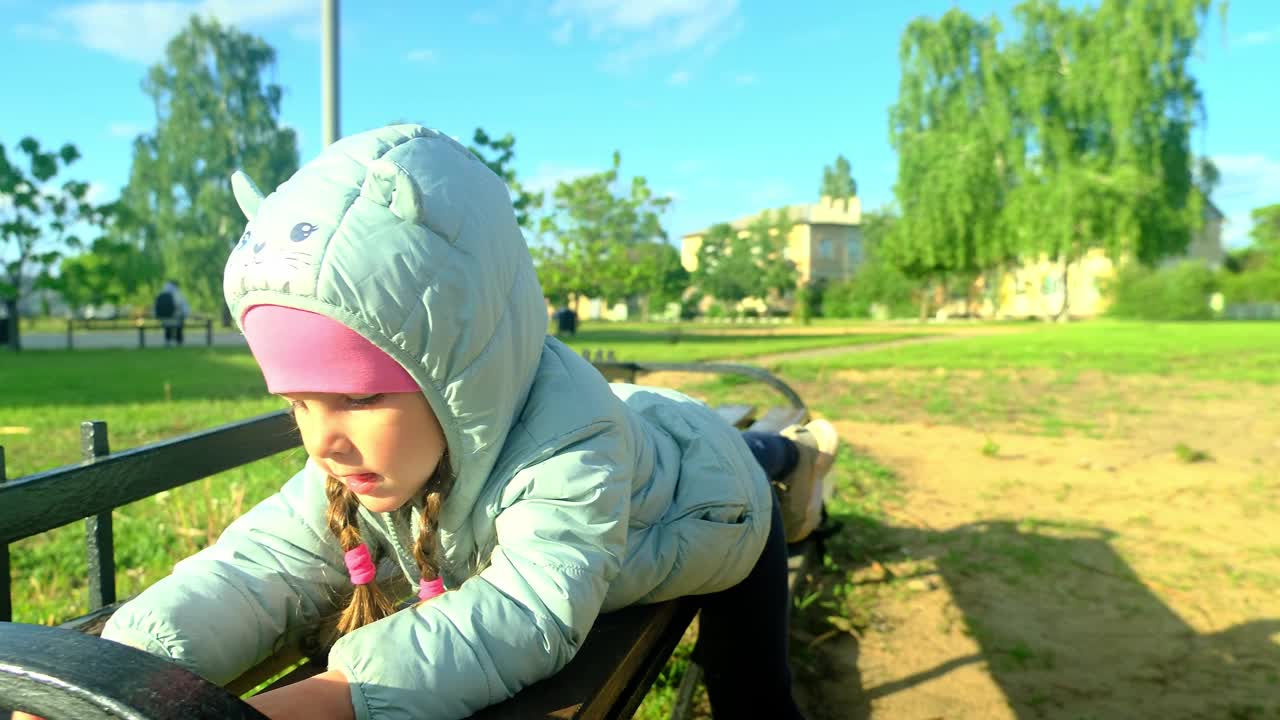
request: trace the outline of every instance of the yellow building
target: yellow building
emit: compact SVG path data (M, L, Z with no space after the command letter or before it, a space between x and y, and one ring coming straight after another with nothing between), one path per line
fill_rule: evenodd
M795 264L798 272L798 284L803 285L815 280L841 280L849 278L865 256L861 227L861 207L859 198L839 199L824 196L818 203L793 205L781 209L789 214L793 224L786 243L785 256ZM707 229L682 236L681 249L681 261L685 269L692 273L697 269L698 253ZM772 211L763 211L730 221L729 225L743 233L762 213ZM744 306L762 309L763 303L758 301L744 302Z
M1103 314L1111 303L1105 292L1107 282L1116 276L1117 265L1100 249L1095 248L1087 252L1081 260L1067 267L1067 292L1063 293L1062 264L1043 256L1035 261L1029 261L1014 270L1004 273L994 294L989 294L979 307L962 308L948 307L949 312L990 317L1009 318L1056 317L1066 301L1069 315L1073 317L1094 317ZM1201 261L1213 269L1221 267L1225 257L1221 239L1223 213L1210 202L1205 202L1204 225L1194 235L1185 253L1163 260L1162 267L1187 260ZM980 279L977 297L983 296Z

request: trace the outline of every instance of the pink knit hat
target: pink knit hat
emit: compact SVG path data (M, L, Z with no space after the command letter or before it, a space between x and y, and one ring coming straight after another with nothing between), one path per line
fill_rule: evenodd
M398 392L420 392L421 388L400 364L360 335L335 320L313 312L276 305L254 305L245 312L242 324L250 349L263 372L269 391L274 394L297 392L325 392L357 395Z

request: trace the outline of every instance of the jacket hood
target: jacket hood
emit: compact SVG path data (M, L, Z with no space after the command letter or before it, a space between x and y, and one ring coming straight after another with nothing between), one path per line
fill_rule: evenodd
M224 276L224 296L238 325L253 304L276 304L320 313L341 322L390 355L416 380L443 428L456 481L439 519L444 530L453 531L466 520L526 399L538 363L546 331L545 304L524 238L516 223L507 185L464 147L441 133L417 125L398 125L360 133L334 143L265 198L245 174L232 177L237 201L250 221L228 260Z

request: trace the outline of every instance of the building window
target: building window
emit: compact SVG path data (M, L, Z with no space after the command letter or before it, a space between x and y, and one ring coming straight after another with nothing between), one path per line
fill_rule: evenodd
M850 265L856 265L862 263L862 251L861 244L858 239L850 239L847 241L847 260Z
M826 260L834 259L834 249L832 241L828 238L825 238L819 241L819 258Z

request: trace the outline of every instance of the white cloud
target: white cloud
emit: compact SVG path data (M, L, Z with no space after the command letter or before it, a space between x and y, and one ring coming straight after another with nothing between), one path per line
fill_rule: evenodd
M471 23L484 25L493 24L497 22L499 18L495 12L487 10L476 10L468 18Z
M551 37L554 43L558 45L566 45L570 42L572 37L573 25L572 21L565 21L552 33Z
M1240 213L1233 213L1228 215L1223 224L1222 241L1225 248L1234 248L1248 245L1250 241L1249 234L1252 224L1248 211Z
M411 62L433 62L437 59L437 55L434 50L423 48L419 48L410 51L405 54L405 59Z
M756 75L749 73L743 73L735 76L734 79L734 83L739 86L745 86L754 84L757 80Z
M235 0L206 0L200 3L180 2L173 0L98 0L60 8L54 11L53 18L57 23L70 29L82 45L125 59L148 64L162 56L166 43L185 26L192 14L215 17L222 23L239 25L262 24L286 20L303 20L304 29L307 22L320 13L314 0L260 0L252 3Z
M119 188L113 188L108 186L103 183L95 181L91 181L88 186L85 198L86 202L96 205L108 201L108 194L118 194Z
M1280 40L1280 26L1269 30L1248 32L1240 37L1239 43L1244 46L1253 46L1267 44Z
M131 139L144 132L146 128L134 123L120 122L110 124L108 131L112 137Z
M1234 247L1246 244L1251 226L1250 211L1254 208L1280 201L1280 161L1261 154L1243 155L1218 155L1211 157L1220 172L1220 182L1213 195L1215 201L1228 217L1223 236L1224 245Z
M529 178L521 180L521 184L530 192L553 192L556 186L561 182L567 182L585 176L603 172L601 168L589 168L562 166L554 164L541 164Z
M679 70L671 74L668 80L668 84L675 86L684 86L688 84L691 78L691 76L689 72L685 70Z
M737 0L649 0L643 3L624 0L556 0L549 11L553 18L582 22L593 38L602 38L613 47L605 59L605 67L612 70L626 70L635 64L650 57L673 54L698 48L710 53L741 27L741 21L737 14Z

